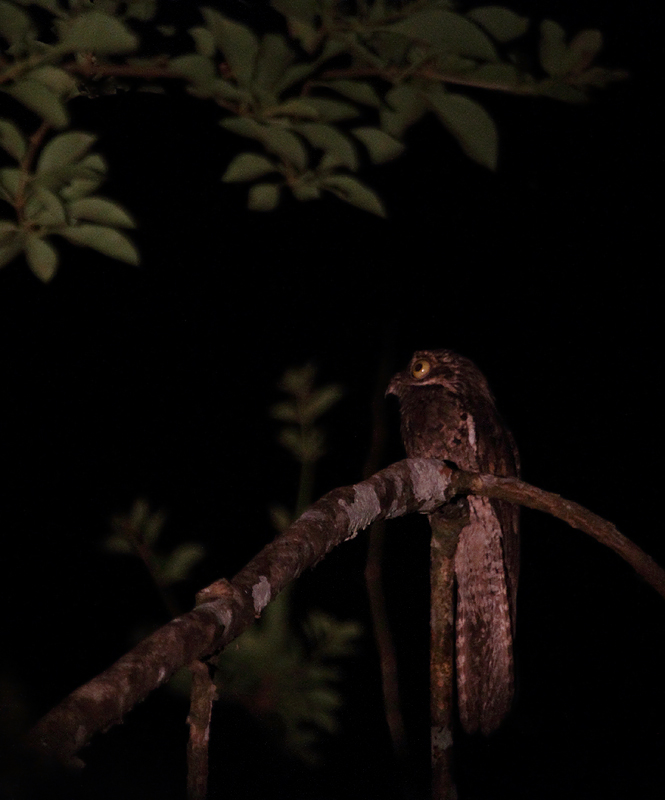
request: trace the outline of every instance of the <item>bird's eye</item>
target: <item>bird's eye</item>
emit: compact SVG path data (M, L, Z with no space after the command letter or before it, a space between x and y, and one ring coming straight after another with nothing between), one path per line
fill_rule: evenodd
M421 379L425 377L429 373L431 369L431 365L429 361L425 359L419 359L412 364L411 372L412 376L417 379Z

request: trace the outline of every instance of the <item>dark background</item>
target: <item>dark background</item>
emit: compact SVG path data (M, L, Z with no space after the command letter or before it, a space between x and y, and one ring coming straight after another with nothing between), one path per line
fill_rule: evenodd
M500 126L500 166L494 175L469 162L433 120L411 131L407 156L361 176L387 200L389 219L378 219L328 198L310 205L287 201L272 215L244 211L245 189L218 182L239 141L216 126L217 111L189 98L127 93L73 104L74 124L97 133L112 174L101 192L130 208L140 223L133 236L144 258L138 270L62 243L62 267L51 285L42 285L20 260L0 272L0 416L3 474L0 508L4 541L2 674L7 696L19 694L27 724L124 653L135 624L159 616L159 606L138 563L100 551L111 514L127 510L138 495L170 513L164 541L201 540L210 553L181 594L186 607L198 588L221 576L230 576L273 536L266 512L270 503L293 503L297 468L277 445L268 407L280 397L275 384L286 367L314 360L322 380L343 383L346 397L326 419L330 450L318 473L317 494L359 480L370 442L372 392L419 347L450 347L472 358L485 372L522 452L523 478L599 512L664 565L660 490L663 425L661 198L663 172L660 69L662 20L651 3L543 2L510 7L560 21L570 31L597 25L608 37L602 64L629 69L632 78L581 107L506 96L481 96ZM489 739L457 737L460 798L660 798L665 777L664 604L616 555L552 519L525 511L517 641L518 690L513 714L500 732ZM246 798L268 790L277 798L399 797L382 718L375 655L369 637L349 670L342 736L326 744L324 767L312 771L285 761L241 713L217 711L211 748L211 797ZM83 753L90 768L64 789L70 797L184 797L185 704L161 690ZM428 760L427 679L427 527L420 518L390 524L386 578L397 637L413 763L422 795ZM307 599L343 617L368 620L362 578L364 543L361 537L337 551L305 581ZM390 437L384 463L402 458L396 403L387 400Z

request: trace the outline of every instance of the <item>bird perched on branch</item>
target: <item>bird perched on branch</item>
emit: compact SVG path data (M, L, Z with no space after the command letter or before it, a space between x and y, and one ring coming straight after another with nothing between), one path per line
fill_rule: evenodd
M498 727L510 708L514 691L513 640L515 629L515 606L519 565L518 507L508 503L471 495L465 501L468 505L468 518L460 532L454 556L454 571L457 588L455 648L459 713L466 732L490 733ZM408 457L436 458L452 462L462 470L506 476L518 476L519 458L512 436L500 418L485 377L471 361L448 350L420 350L415 353L408 367L393 378L386 392L397 396L400 403L402 436ZM444 527L453 510L445 507L429 517L433 530Z

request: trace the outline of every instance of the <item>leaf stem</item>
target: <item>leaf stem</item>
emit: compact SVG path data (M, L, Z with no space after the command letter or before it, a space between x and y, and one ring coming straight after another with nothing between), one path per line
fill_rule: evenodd
M19 183L15 199L15 209L20 226L24 223L24 209L27 198L26 193L26 189L29 182L33 164L37 153L42 144L44 138L50 127L49 122L43 121L38 128L29 138L29 146L24 157L20 163L20 176Z

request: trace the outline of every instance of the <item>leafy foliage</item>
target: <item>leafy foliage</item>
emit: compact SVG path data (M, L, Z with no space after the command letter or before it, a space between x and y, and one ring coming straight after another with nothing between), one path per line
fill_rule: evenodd
M101 156L89 152L96 139L93 135L77 131L69 131L55 135L42 148L34 171L28 167L34 144L47 129L43 124L31 143L10 120L0 120L0 145L20 166L0 169L0 198L14 207L17 221L0 220L0 265L5 264L23 250L30 268L42 281L49 281L55 273L58 263L58 253L49 238L53 236L60 236L77 245L83 245L130 264L139 264L139 254L129 238L117 228L134 228L134 221L121 206L94 193L105 178L107 164Z
M529 49L529 20L500 6L484 6L464 12L446 0L417 0L397 5L378 0L351 5L341 0L272 0L272 6L285 20L280 30L260 33L212 8L201 8L201 23L189 29L192 51L141 58L141 25L154 24L158 0L65 0L0 0L0 39L5 45L0 62L0 89L43 121L36 133L27 137L11 118L0 120L0 145L19 166L5 168L0 176L1 197L14 208L16 220L0 220L0 266L24 251L31 270L43 280L50 280L58 265L58 254L48 237L57 235L134 265L140 257L121 229L132 225L129 215L110 201L90 196L104 177L105 167L99 156L85 156L95 137L78 131L63 132L47 141L46 130L69 127L67 104L74 97L115 90L115 79L156 82L184 81L189 93L221 108L220 125L246 140L242 151L231 161L222 178L225 183L249 182L248 208L264 212L275 209L286 191L300 201L311 201L328 193L363 210L385 217L383 201L356 174L368 163L379 164L398 157L404 151L406 133L425 115L431 112L471 159L493 170L497 165L498 137L495 125L479 98L462 92L466 87L582 102L591 88L602 87L625 74L591 65L603 42L598 30L581 31L570 40L560 25L547 19L541 24L537 69L525 71L521 50Z
M317 745L323 733L334 734L338 727L337 711L344 701L339 687L343 674L341 661L353 655L363 628L356 621L341 621L319 610L310 610L300 624L294 622L292 593L288 588L271 602L255 625L215 659L219 698L224 702L241 704L264 726L275 734L278 742L293 755L309 762L317 761ZM313 468L325 453L325 437L318 420L342 397L342 389L335 384L316 386L316 369L311 365L287 370L278 385L287 398L271 407L271 415L285 424L277 437L280 443L301 466L295 512L282 507L270 509L272 521L278 531L284 530L312 501ZM104 542L106 551L138 557L143 563L170 616L181 614L171 590L174 584L189 578L192 570L205 555L204 546L185 540L166 553L158 544L167 518L163 510L152 511L146 499L138 498L128 513L115 515L111 521L111 532ZM179 670L169 682L170 689L180 694L187 694L192 687L189 670ZM140 638L150 629L143 625L133 638Z
M321 611L310 611L301 625L294 623L292 592L287 588L265 610L261 619L217 658L219 695L223 699L241 704L274 733L281 745L293 755L307 761L317 761L317 745L323 733L334 734L338 728L337 712L342 703L339 683L343 675L339 661L354 654L356 641L363 631L358 622L340 621ZM315 382L316 372L312 364L287 370L278 385L287 398L271 407L271 416L284 423L277 440L301 466L300 479L295 514L282 507L270 509L273 522L278 531L284 530L312 501L313 468L325 452L325 436L317 421L342 397L342 389L334 384L318 387Z
M140 497L134 503L129 513L115 515L111 521L112 532L104 543L104 548L110 552L137 555L145 564L157 588L161 591L174 584L187 579L196 565L205 555L205 548L198 543L188 541L180 543L170 553L163 553L156 548L166 520L166 514L162 511L151 512L146 500ZM173 602L169 597L165 605L171 609Z
M218 668L217 683L220 699L241 704L272 732L286 750L306 761L315 762L318 758L316 748L322 733L333 734L338 730L337 712L344 701L337 685L344 676L339 661L356 653L356 642L363 630L358 622L338 620L320 611L310 611L301 630L297 630L289 618L290 603L279 598L269 606L260 622L247 631L217 661Z

